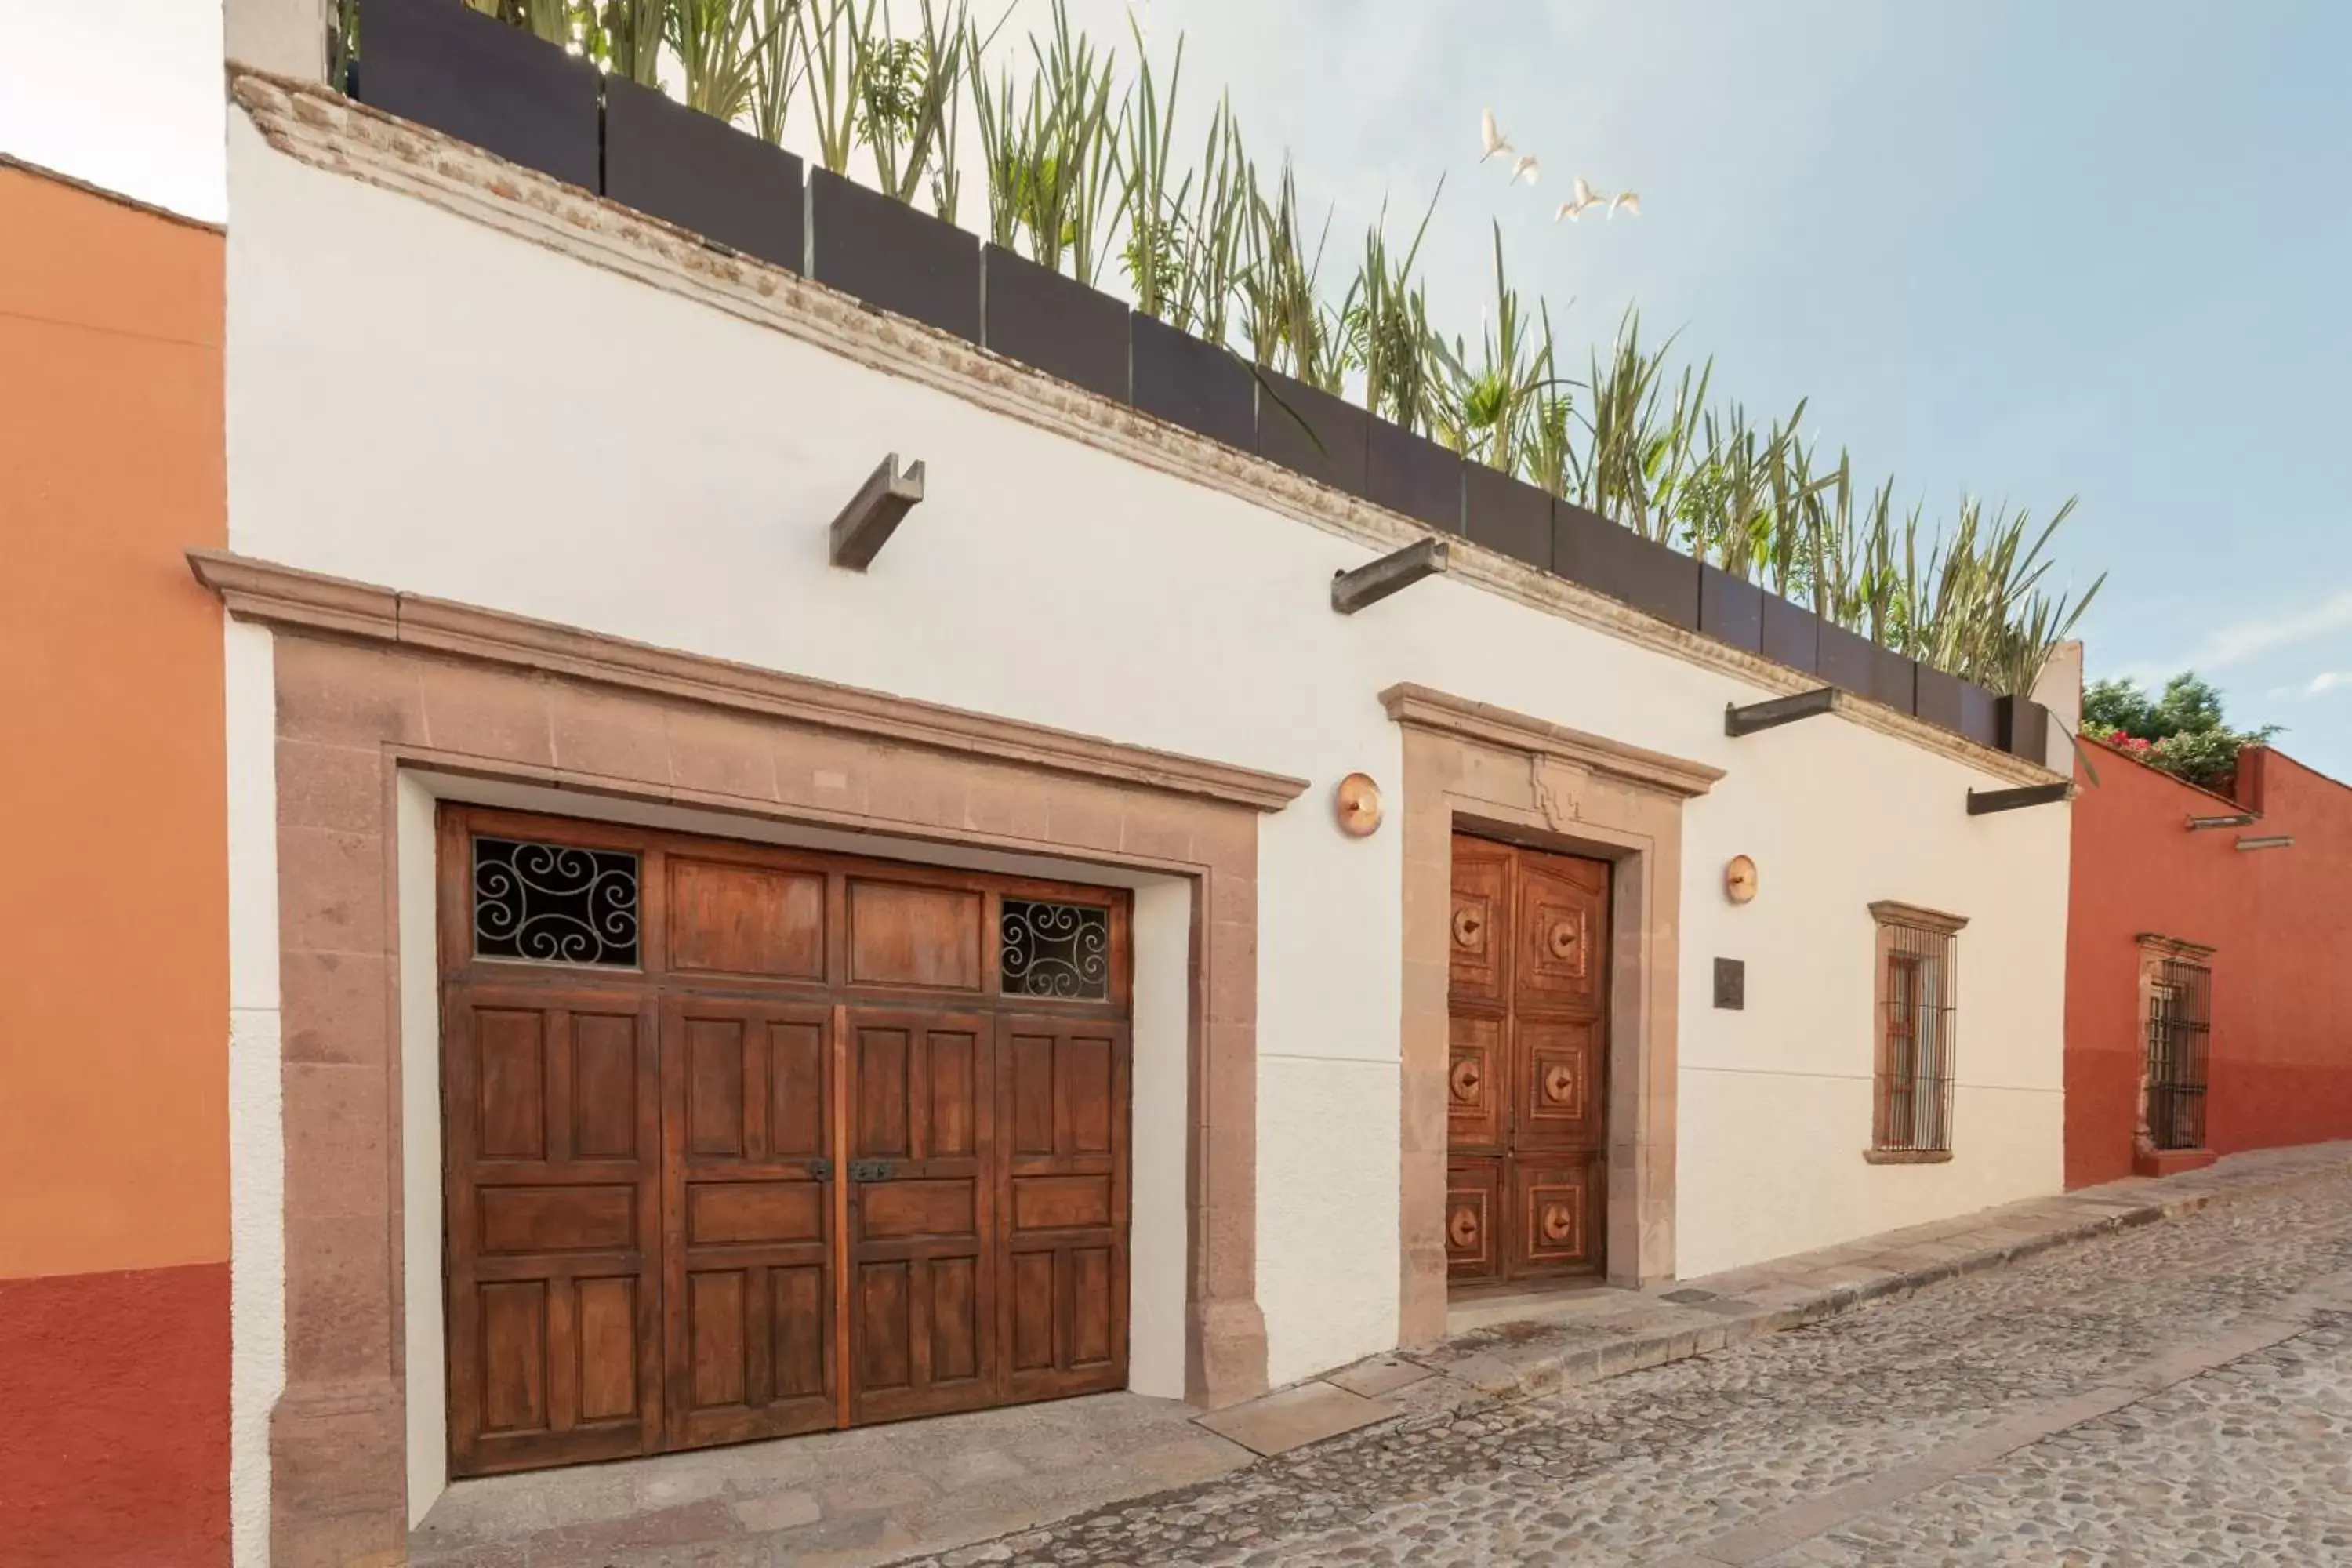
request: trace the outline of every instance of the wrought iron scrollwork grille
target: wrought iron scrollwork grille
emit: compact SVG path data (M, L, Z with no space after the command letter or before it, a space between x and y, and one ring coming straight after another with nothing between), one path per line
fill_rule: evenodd
M2152 1142L2157 1149L2196 1149L2203 1146L2210 1034L2210 971L2203 965L2167 960L2150 997L2147 1019L2147 1123Z
M1002 900L1000 964L1002 990L1005 995L1074 1000L1107 1000L1110 994L1110 948L1108 911L1101 907L1007 899Z
M474 947L477 956L529 962L635 968L639 952L639 861L636 854L478 836L473 841Z
M1892 924L1884 927L1885 971L1874 1145L1884 1152L1943 1153L1950 1152L1956 1000L1955 942L1949 934Z

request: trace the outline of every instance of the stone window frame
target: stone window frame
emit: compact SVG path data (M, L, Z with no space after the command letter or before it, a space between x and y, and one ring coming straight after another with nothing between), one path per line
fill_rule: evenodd
M2153 1089L2148 1059L2148 1035L2158 992L2163 987L2167 963L2185 963L2206 971L2209 1010L2213 982L2212 963L2218 948L2160 933L2140 932L2134 938L2138 949L2137 976L2137 1089L2134 1140L2135 1157L2202 1152L2210 1150L2211 1039L2209 1011L2205 1090L2207 1098L2200 1143L2191 1148L2159 1149L2155 1141L2148 1110Z
M603 799L697 807L771 822L1151 872L1192 882L1186 1078L1184 1381L1188 1401L1216 1408L1265 1390L1265 1329L1255 1294L1257 818L1303 794L1306 781L748 667L213 551L190 551L191 568L234 617L273 632L285 1243L285 1382L269 1418L271 1549L279 1561L399 1561L408 1536L398 815L404 773L573 791L584 816Z
M1957 993L1958 933L1969 924L1969 918L1898 900L1880 900L1867 906L1875 924L1872 1026L1872 1130L1863 1158L1869 1163L1889 1165L1947 1163L1954 1158L1957 1088ZM1891 996L1888 978L1906 935L1941 943L1943 993L1951 999L1946 1008L1944 1052L1948 1069L1944 1079L1945 1103L1940 1119L1942 1143L1933 1148L1886 1147L1880 1141L1889 1088L1887 1059Z
M1448 1301L1444 1236L1453 837L1456 830L1611 862L1612 889L1606 1283L1637 1289L1674 1279L1675 1121L1683 804L1722 779L1725 771L1406 682L1383 691L1381 701L1403 736L1403 1014L1401 1023L1402 1089L1400 1342L1411 1346L1444 1336Z

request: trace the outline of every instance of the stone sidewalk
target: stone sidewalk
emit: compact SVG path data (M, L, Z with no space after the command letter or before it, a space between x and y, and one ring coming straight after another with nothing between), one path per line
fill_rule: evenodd
M1541 1303L1522 1301L1491 1314L1479 1309L1454 1315L1459 1331L1439 1345L1381 1362L1412 1363L1433 1375L1393 1388L1385 1401L1422 1408L1458 1402L1467 1394L1522 1396L1659 1365L1841 1313L1860 1304L2008 1263L2059 1246L2194 1212L2214 1203L2327 1179L2352 1166L2352 1142L2237 1154L2199 1170L2162 1178L2131 1178L2055 1196L2028 1200L1675 1285L1656 1293L1595 1289Z
M2138 1179L2006 1206L1643 1293L1594 1289L1552 1298L1485 1302L1456 1313L1459 1331L1437 1346L1372 1359L1206 1416L1175 1402L1117 1394L629 1462L459 1483L412 1536L412 1563L450 1568L829 1565L855 1568L950 1550L1142 1496L1213 1479L1339 1434L1406 1416L1434 1416L1476 1402L1525 1397L1698 1355L2080 1240L2191 1212L2212 1203L2320 1182L2352 1168L2352 1142L2241 1155L2168 1179Z

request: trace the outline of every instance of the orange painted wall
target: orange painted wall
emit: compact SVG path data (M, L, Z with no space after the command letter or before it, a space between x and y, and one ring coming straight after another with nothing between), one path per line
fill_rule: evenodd
M2071 1188L2131 1174L2142 1045L2137 987L2139 933L2158 933L2214 947L2207 1145L2221 1153L2352 1136L2352 791L2271 750L2259 748L2242 756L2236 803L2261 810L2261 821L2248 828L2188 831L2187 817L2229 814L2236 805L2103 748L2094 752L2098 783L2078 772L2073 826L2065 1072L2066 1182ZM2292 836L2292 847L2241 852L2234 845L2239 836Z
M7 835L0 926L7 1012L0 1028L0 1561L17 1568L225 1564L229 1555L229 1362L226 869L222 627L217 604L192 582L182 552L225 542L222 236L31 171L0 163L0 821Z
M223 373L224 240L217 231L160 216L27 170L0 165L0 538L7 547L0 589L0 817L8 837L0 938L8 981L0 1069L0 1279L226 1261L228 1244L226 1080L227 976L222 631L218 605L191 580L182 552L225 543Z

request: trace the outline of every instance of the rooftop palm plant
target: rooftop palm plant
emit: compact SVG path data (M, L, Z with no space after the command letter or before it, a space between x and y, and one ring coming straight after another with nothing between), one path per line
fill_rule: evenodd
M802 34L800 10L803 0L757 0L757 12L752 20L753 46L750 52L751 71L747 105L751 130L766 141L782 144L786 120L800 79L799 45ZM656 7L665 0L625 0L625 4Z
M876 0L805 0L795 14L803 82L808 90L821 165L835 174L845 174L856 142L860 107L860 72L865 52L864 38L872 29Z
M962 3L935 7L932 0L920 0L919 30L907 37L896 37L887 8L877 24L870 0L864 26L856 30L855 129L873 159L881 189L898 201L910 203L935 163L945 155L952 140L971 32Z
M1520 471L1523 440L1539 398L1553 384L1548 311L1541 341L1530 341L1517 291L1508 284L1498 222L1493 231L1494 311L1482 324L1479 361L1474 367L1459 337L1449 346L1438 342L1433 350L1443 372L1439 420L1440 438L1467 458L1511 474Z
M1248 260L1243 275L1244 331L1258 365L1284 371L1306 384L1337 394L1349 363L1337 313L1324 307L1318 284L1329 217L1308 252L1299 215L1295 174L1286 155L1272 199L1262 191L1254 166L1248 173Z
M1386 204L1367 234L1362 258L1339 317L1344 353L1364 374L1365 406L1409 430L1429 429L1438 405L1436 337L1429 323L1425 286L1416 270L1420 249L1444 184L1442 179L1402 256L1392 255L1385 233Z
M1170 321L1213 343L1226 343L1234 307L1245 276L1244 236L1251 217L1253 195L1250 167L1228 100L1221 97L1211 119L1197 178L1189 182L1190 204L1181 207L1173 231L1176 290Z
M759 73L758 58L764 41L753 37L754 9L747 0L668 0L665 37L671 53L678 62L686 103L698 110L730 123L742 117L751 105Z
M1137 311L1165 321L1181 304L1179 228L1192 176L1177 179L1171 166L1175 95L1181 81L1184 41L1180 34L1164 88L1157 75L1133 16L1129 19L1138 54L1137 74L1122 104L1116 128L1115 165L1119 193L1118 217L1125 235L1122 263Z
M1693 445L1700 431L1712 363L1696 372L1686 367L1667 397L1666 362L1673 339L1652 350L1642 347L1638 313L1628 310L1606 360L1593 353L1580 416L1585 438L1573 468L1574 500L1648 538L1664 541L1675 528L1676 490L1693 467Z
M1079 281L1092 285L1102 265L1113 199L1116 118L1111 100L1116 58L1071 26L1064 0L1056 0L1049 41L1030 38L1033 71L1019 88L1007 69L992 82L974 65L971 69L971 90L988 183L990 234L994 242L1010 248L1025 234L1033 259L1058 270L1066 264ZM966 46L967 59L977 62L982 47L976 37Z

